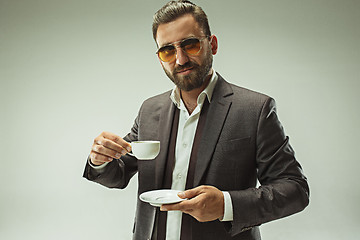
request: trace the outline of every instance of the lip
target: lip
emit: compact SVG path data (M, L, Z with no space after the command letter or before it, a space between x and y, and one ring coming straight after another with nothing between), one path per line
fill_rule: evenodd
M177 74L187 74L191 72L193 68L194 67L190 67L190 68L183 69L179 71L177 71Z

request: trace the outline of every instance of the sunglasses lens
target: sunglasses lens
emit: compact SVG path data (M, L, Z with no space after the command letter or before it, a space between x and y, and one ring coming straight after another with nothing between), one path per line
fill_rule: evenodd
M161 60L165 62L168 62L174 59L176 52L175 47L173 46L165 46L167 47L160 48L158 52L158 55Z
M182 42L181 46L183 50L187 53L191 55L196 55L200 52L201 48L200 40L195 38L191 39L188 39L183 42Z

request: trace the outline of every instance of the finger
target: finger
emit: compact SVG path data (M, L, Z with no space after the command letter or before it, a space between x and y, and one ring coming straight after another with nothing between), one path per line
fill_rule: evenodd
M127 151L123 150L121 150L121 153L118 152L108 148L102 145L96 144L95 142L92 147L92 151L105 156L113 158L118 159L122 156L120 155L124 155L128 152Z
M130 143L127 142L122 138L112 133L108 132L103 132L102 135L105 139L108 139L120 146L126 149L130 152L131 151L131 147Z
M110 157L107 157L107 156L91 151L90 158L91 163L93 163L95 165L101 165L107 162L110 162L114 159Z
M174 203L176 204L165 204L161 205L160 210L163 211L177 211L175 210L181 211L183 210L183 206L179 203Z
M186 200L178 203L170 204L163 204L160 208L161 211L172 211L176 210L185 212L189 212L193 210L195 206L196 203L197 205L197 201L196 199L192 199L190 200Z
M203 188L204 187L201 186L191 189L178 193L178 196L183 199L186 198L190 199L199 195L202 193L203 193Z
M106 162L101 161L91 160L92 165L96 166L100 166L106 163Z
M132 148L128 148L120 145L109 139L102 137L104 136L99 136L94 140L94 144L99 145L101 145L107 148L123 155L132 150L130 149Z

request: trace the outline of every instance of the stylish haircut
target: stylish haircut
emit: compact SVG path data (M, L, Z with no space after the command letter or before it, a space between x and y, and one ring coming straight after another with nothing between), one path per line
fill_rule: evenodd
M152 25L153 37L156 42L156 36L159 25L171 22L182 16L187 14L191 14L202 29L206 36L211 36L211 34L207 16L202 8L189 1L181 0L171 1L166 4L155 13L153 17L153 23Z

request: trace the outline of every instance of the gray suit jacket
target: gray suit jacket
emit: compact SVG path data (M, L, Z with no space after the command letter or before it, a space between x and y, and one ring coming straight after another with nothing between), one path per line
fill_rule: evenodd
M277 117L275 103L272 98L228 83L220 75L210 104L198 154L195 171L194 186L205 185L212 185L223 191L229 191L233 206L234 220L230 222L213 221L201 223L193 219L192 226L192 231L193 240L217 240L221 239L252 240L261 238L258 226L266 222L293 214L304 209L309 204L309 189L306 178L303 174L301 167L296 160L288 138L284 133L282 126ZM143 103L130 133L124 139L128 141L141 140L161 140L161 153L152 161L138 161L134 158L127 155L118 160L114 160L101 171L96 171L87 164L85 168L84 177L90 180L111 188L125 188L131 177L138 172L138 195L143 192L161 188L164 173L171 126L174 114L175 106L170 99L170 91L163 94L150 98ZM133 240L151 239L154 227L156 212L156 208L138 199L134 227ZM262 186L256 188L257 178Z

